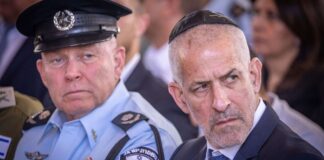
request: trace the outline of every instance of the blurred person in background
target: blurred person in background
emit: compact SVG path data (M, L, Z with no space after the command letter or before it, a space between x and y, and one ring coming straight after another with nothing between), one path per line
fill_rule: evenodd
M126 64L122 72L121 76L124 81L126 86L130 91L134 91L138 92L147 100L164 116L173 123L178 130L183 140L186 140L197 137L198 133L198 129L192 125L189 119L187 114L183 113L178 107L171 96L168 92L167 85L160 79L155 77L144 67L139 49L140 47L141 38L147 28L149 22L149 18L147 13L145 12L140 0L113 0L131 9L133 13L122 18L118 21L118 25L121 31L117 38L118 44L125 47L126 51Z
M324 131L319 125L312 121L304 115L300 113L291 107L285 100L281 99L274 93L266 90L266 89L263 83L261 84L260 95L263 100L267 102L267 106L271 107L276 113L281 121L285 123L288 127L302 138L313 146L323 154L324 154ZM250 54L251 58L257 57L254 51L249 47L250 49Z
M219 12L230 18L238 24L243 31L247 39L248 43L251 43L252 36L251 35L251 13L250 15L251 9L251 4L250 0L198 0L201 1L205 1L205 6L202 8L205 10L209 10L215 12Z
M178 20L182 18L186 12L190 12L201 8L206 1L186 0L142 0L144 7L150 18L150 22L148 27L145 33L145 38L149 41L149 45L146 50L143 58L145 67L155 76L161 79L166 83L170 82L172 80L172 76L168 56L168 37L172 29Z
M28 117L42 111L43 107L41 103L36 99L16 91L15 92L13 87L4 87L0 86L0 144L0 159L11 160L13 159L16 147L23 133L22 131L25 122Z
M324 53L324 10L323 0L287 0L283 1L279 0L253 0L253 17L252 21L253 35L253 49L262 58L264 63L263 82L267 91L274 92L282 99L286 100L289 105L315 122L324 128Z
M41 57L37 54L33 54L33 38L28 38L18 32L15 26L16 21L18 17L19 13L32 4L40 0L0 0L0 15L3 18L2 23L0 20L0 86L12 86L16 90L20 92L37 98L47 106L46 102L50 103L47 90L43 84L39 75L36 68L36 60Z

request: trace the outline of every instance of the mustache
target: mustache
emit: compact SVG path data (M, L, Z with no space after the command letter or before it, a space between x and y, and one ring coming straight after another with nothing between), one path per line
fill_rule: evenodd
M243 120L242 113L241 115L240 111L231 109L230 108L228 109L223 112L218 112L216 111L212 112L211 118L209 120L210 123L212 127L213 127L218 124L225 121L233 119L239 119Z

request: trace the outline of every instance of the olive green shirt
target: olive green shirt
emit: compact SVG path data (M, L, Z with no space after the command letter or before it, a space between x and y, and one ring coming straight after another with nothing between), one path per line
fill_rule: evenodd
M6 160L10 160L14 158L14 155L16 147L22 135L22 129L26 119L30 116L43 110L43 107L41 103L36 99L32 97L25 95L22 94L18 92L13 93L15 94L16 106L9 107L0 109L0 135L4 136L9 137L11 138L11 142L9 148L7 152Z

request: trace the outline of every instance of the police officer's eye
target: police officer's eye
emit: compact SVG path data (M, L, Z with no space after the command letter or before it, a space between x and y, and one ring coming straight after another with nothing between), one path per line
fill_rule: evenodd
M64 64L65 61L64 58L60 57L54 57L49 60L49 64L53 66L59 66L63 64Z
M87 59L85 60L90 59L94 57L94 55L90 53L86 53L83 55L83 59Z

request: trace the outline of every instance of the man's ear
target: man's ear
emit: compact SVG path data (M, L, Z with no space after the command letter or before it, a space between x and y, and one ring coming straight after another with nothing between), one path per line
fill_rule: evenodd
M125 59L126 55L125 52L125 48L123 47L117 47L116 50L116 52L114 56L115 66L115 75L116 77L114 78L119 79L122 71L125 64Z
M262 79L262 62L256 57L254 57L251 61L249 65L250 74L250 78L252 82L253 88L254 86L254 91L257 93L259 93L261 87Z
M188 114L189 114L189 109L184 97L183 92L181 86L175 82L171 82L170 84L169 82L168 88L169 92L173 98L176 103L182 111Z
M42 59L38 59L36 62L36 66L42 80L43 84L47 87L47 81L45 77L45 75L43 63Z

